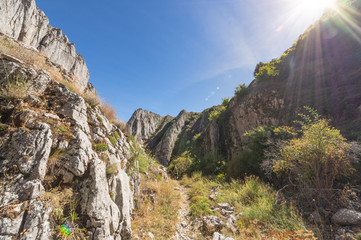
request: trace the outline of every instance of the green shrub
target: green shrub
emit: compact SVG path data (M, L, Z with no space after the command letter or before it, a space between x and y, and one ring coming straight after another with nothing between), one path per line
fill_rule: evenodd
M222 106L227 107L228 107L230 100L229 98L222 98Z
M98 116L97 117L98 122L99 121L101 125L103 125L103 121L102 117Z
M274 128L273 126L261 126L243 134L247 137L247 141L243 148L237 151L232 155L231 160L227 164L227 168L226 166L228 176L235 178L244 177L247 175L253 175L262 176L261 164L264 160L264 151L268 146L267 141L273 138L274 132L273 134Z
M196 171L199 170L206 175L210 175L211 174L216 175L220 173L224 173L225 171L225 157L221 154L218 152L209 152L203 157L201 159L200 157L198 163L196 158L191 167Z
M288 144L281 149L279 159L275 159L274 170L277 173L285 172L290 178L295 180L301 185L308 188L325 189L331 189L328 196L324 190L325 198L331 198L335 180L348 175L352 172L350 157L348 154L349 146L338 130L331 127L326 119L321 119L310 125L303 126L303 134L298 138L289 141Z
M109 148L108 144L106 143L97 143L99 144L94 144L93 146L95 151L98 152L103 152L108 150Z
M115 145L116 147L117 141L114 137L110 136L108 136L108 138L114 147Z
M254 72L254 77L256 77L258 75L260 68L264 66L266 64L262 62L259 62L256 66Z
M192 157L191 159L190 154L187 150L186 152L182 153L182 155L178 157L173 160L172 161L168 168L172 174L172 175L176 177L180 177L187 173L188 172L190 167L192 164Z
M114 133L115 138L118 139L120 138L119 134L116 130Z
M236 97L240 97L244 96L247 92L247 88L245 84L243 83L244 84L240 84L236 87L235 91L235 95Z

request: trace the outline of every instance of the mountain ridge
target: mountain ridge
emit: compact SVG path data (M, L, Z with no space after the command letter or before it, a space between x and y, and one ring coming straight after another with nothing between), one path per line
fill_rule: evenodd
M347 138L355 140L361 135L361 86L360 82L361 70L361 50L357 39L361 38L360 33L357 29L357 23L361 23L361 19L357 13L360 8L357 4L353 2L355 9L351 10L345 5L340 4L337 11L329 11L318 21L301 35L295 44L284 52L282 56L267 63L258 63L255 72L255 79L247 88L243 88L234 96L223 110L221 105L207 109L198 114L198 120L194 124L202 127L196 131L186 124L182 125L183 130L174 136L179 143L190 141L190 145L198 145L197 154L203 156L210 152L220 152L226 159L230 160L233 154L246 143L247 139L243 134L259 126L290 124L305 105L316 109L321 115L331 119L335 127L339 128ZM174 153L166 159L167 164L175 157L191 148L184 146L179 149L165 149ZM153 145L146 145L157 157L161 154ZM210 122L205 115L209 118L212 111L218 116ZM196 142L191 140L201 133ZM134 128L133 123L129 121L130 129ZM348 15L347 21L342 18ZM153 139L147 139L149 143ZM189 118L187 121L192 122Z

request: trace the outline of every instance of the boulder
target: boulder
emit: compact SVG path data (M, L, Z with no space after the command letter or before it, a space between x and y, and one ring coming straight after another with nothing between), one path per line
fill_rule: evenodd
M350 225L361 225L361 213L354 210L346 209L339 209L332 217L332 222L339 225L349 226Z

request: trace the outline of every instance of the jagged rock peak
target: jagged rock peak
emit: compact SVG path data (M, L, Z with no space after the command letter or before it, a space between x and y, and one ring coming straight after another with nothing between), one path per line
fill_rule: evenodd
M87 86L89 75L88 69L82 56L77 53L76 52L74 44L69 42L67 36L63 34L61 30L53 27L49 25L49 20L44 13L44 12L37 8L35 0L0 0L0 32L26 45L26 46L34 48L54 63L59 65L69 73L75 76L74 80L79 90L83 91Z
M155 113L139 108L133 114L128 123L130 131L130 134L135 137L136 140L141 143L148 140L157 130L159 126L162 121L163 117Z

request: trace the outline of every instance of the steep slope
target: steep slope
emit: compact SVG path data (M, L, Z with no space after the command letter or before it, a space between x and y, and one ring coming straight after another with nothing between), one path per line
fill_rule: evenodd
M49 20L46 16L43 11L39 10L36 6L35 0L2 0L0 3L0 32L9 36L20 42L37 50L51 61L56 64L60 65L63 69L73 75L74 75L73 80L82 92L86 87L89 79L88 69L82 56L77 54L73 43L70 43L66 35L62 34L61 29L57 29L49 25Z
M23 64L10 61L8 57L0 56L3 66L0 70L1 82L0 113L1 117L0 152L0 188L2 192L0 196L0 236L4 239L55 239L56 231L62 224L58 219L63 219L75 229L85 227L88 232L83 232L77 236L86 235L91 239L130 239L131 234L130 223L130 217L133 206L133 200L130 188L130 180L125 171L130 154L130 147L124 135L115 125L111 124L98 108L91 108L79 94L70 92L64 85L54 82L44 71L36 71ZM14 75L23 80L16 83L26 83L26 89L17 89L16 94L11 94L13 90L6 79L13 79ZM65 200L59 204L55 202L57 198ZM71 214L80 218L68 218ZM53 214L60 214L57 219ZM73 205L74 209L68 210Z
M137 190L139 181L131 180L127 173L132 167L132 176L137 179L137 170L130 161L133 150L132 145L122 131L105 117L100 107L89 100L89 96L95 97L95 90L88 82L89 75L83 58L75 52L74 46L61 31L48 25L49 21L43 12L37 9L34 0L6 0L0 2L0 193L0 239L94 239L131 239L131 216L133 209L133 194L130 185Z
M342 131L343 135L350 139L357 139L361 134L361 48L360 40L361 34L359 27L361 22L359 1L341 1L335 10L331 10L305 32L291 48L286 51L279 59L275 59L268 63L261 63L257 65L255 72L255 79L246 89L241 89L231 100L226 107L216 106L185 120L181 131L176 133L173 138L178 138L174 149L168 149L163 153L173 152L173 157L179 155L185 151L190 151L204 157L208 152L221 153L225 159L230 159L234 153L244 145L247 139L244 134L258 126L278 125L291 123L303 106L311 106L324 116L331 119L333 124ZM154 135L147 142L152 142L156 137L158 142L165 140L165 136ZM159 152L157 145L147 145L154 152ZM167 156L168 162L172 157ZM164 163L164 159L159 159Z

